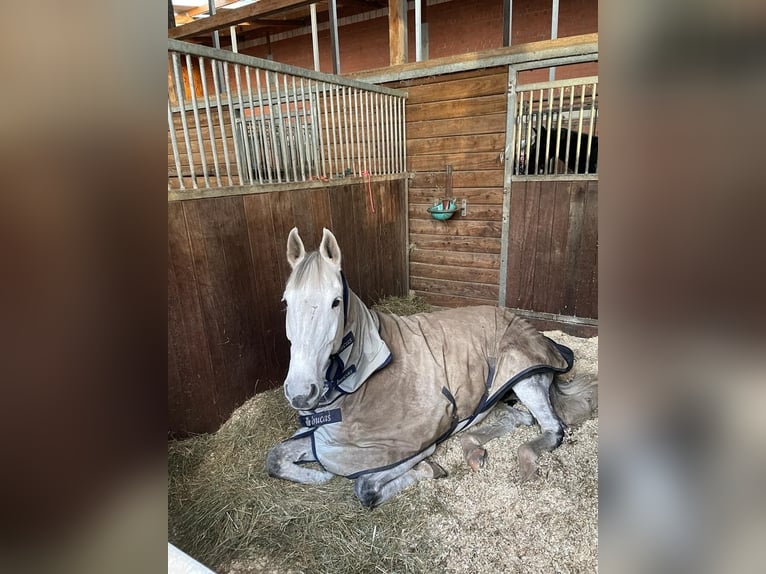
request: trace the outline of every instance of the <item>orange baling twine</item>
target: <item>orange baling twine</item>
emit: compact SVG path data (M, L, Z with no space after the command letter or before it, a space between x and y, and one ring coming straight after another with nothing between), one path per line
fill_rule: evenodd
M375 209L373 196L371 186L371 173L367 170L362 171L362 176L367 178L368 191L369 201L370 199L371 212L375 214Z

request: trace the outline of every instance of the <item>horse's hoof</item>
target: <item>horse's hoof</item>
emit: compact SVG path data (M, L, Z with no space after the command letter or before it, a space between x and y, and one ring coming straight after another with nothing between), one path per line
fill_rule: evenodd
M527 445L522 445L518 451L518 457L520 472L520 476L521 482L526 482L535 476L538 467L536 461L538 457L532 448Z
M431 467L432 475L432 479L437 479L445 477L449 474L447 472L440 464L430 461L424 461Z
M474 471L477 471L484 466L486 460L487 454L487 450L481 447L476 447L466 454L466 461L471 469Z

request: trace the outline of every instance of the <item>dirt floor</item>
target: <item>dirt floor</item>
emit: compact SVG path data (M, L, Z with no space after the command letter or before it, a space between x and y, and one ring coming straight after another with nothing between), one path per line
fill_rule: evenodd
M216 433L169 445L169 540L216 571L237 574L253 572L432 572L587 573L598 571L598 418L569 430L561 447L540 459L539 477L521 484L515 454L520 445L537 434L537 427L522 428L487 444L488 459L483 469L473 473L462 460L459 440L451 439L439 446L433 458L450 473L446 478L419 483L372 512L361 507L353 494L352 482L339 477L321 486L298 485L268 478L263 467L267 449L297 428L297 422L279 388L253 397ZM554 331L545 334L575 350L575 368L566 377L579 373L598 374L598 338L582 339Z

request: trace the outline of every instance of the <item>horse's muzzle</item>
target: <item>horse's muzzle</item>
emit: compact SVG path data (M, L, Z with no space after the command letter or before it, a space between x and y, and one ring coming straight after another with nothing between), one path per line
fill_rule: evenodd
M310 387L310 391L308 395L298 395L290 399L290 402L293 408L300 410L309 410L316 406L320 393L320 389L318 385L312 384Z

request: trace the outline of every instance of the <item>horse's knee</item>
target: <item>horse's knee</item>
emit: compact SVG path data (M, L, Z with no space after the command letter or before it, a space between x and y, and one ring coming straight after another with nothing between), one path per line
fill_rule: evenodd
M380 502L381 495L380 490L373 481L363 477L360 477L355 480L354 488L355 494L363 506L371 509L378 505Z

